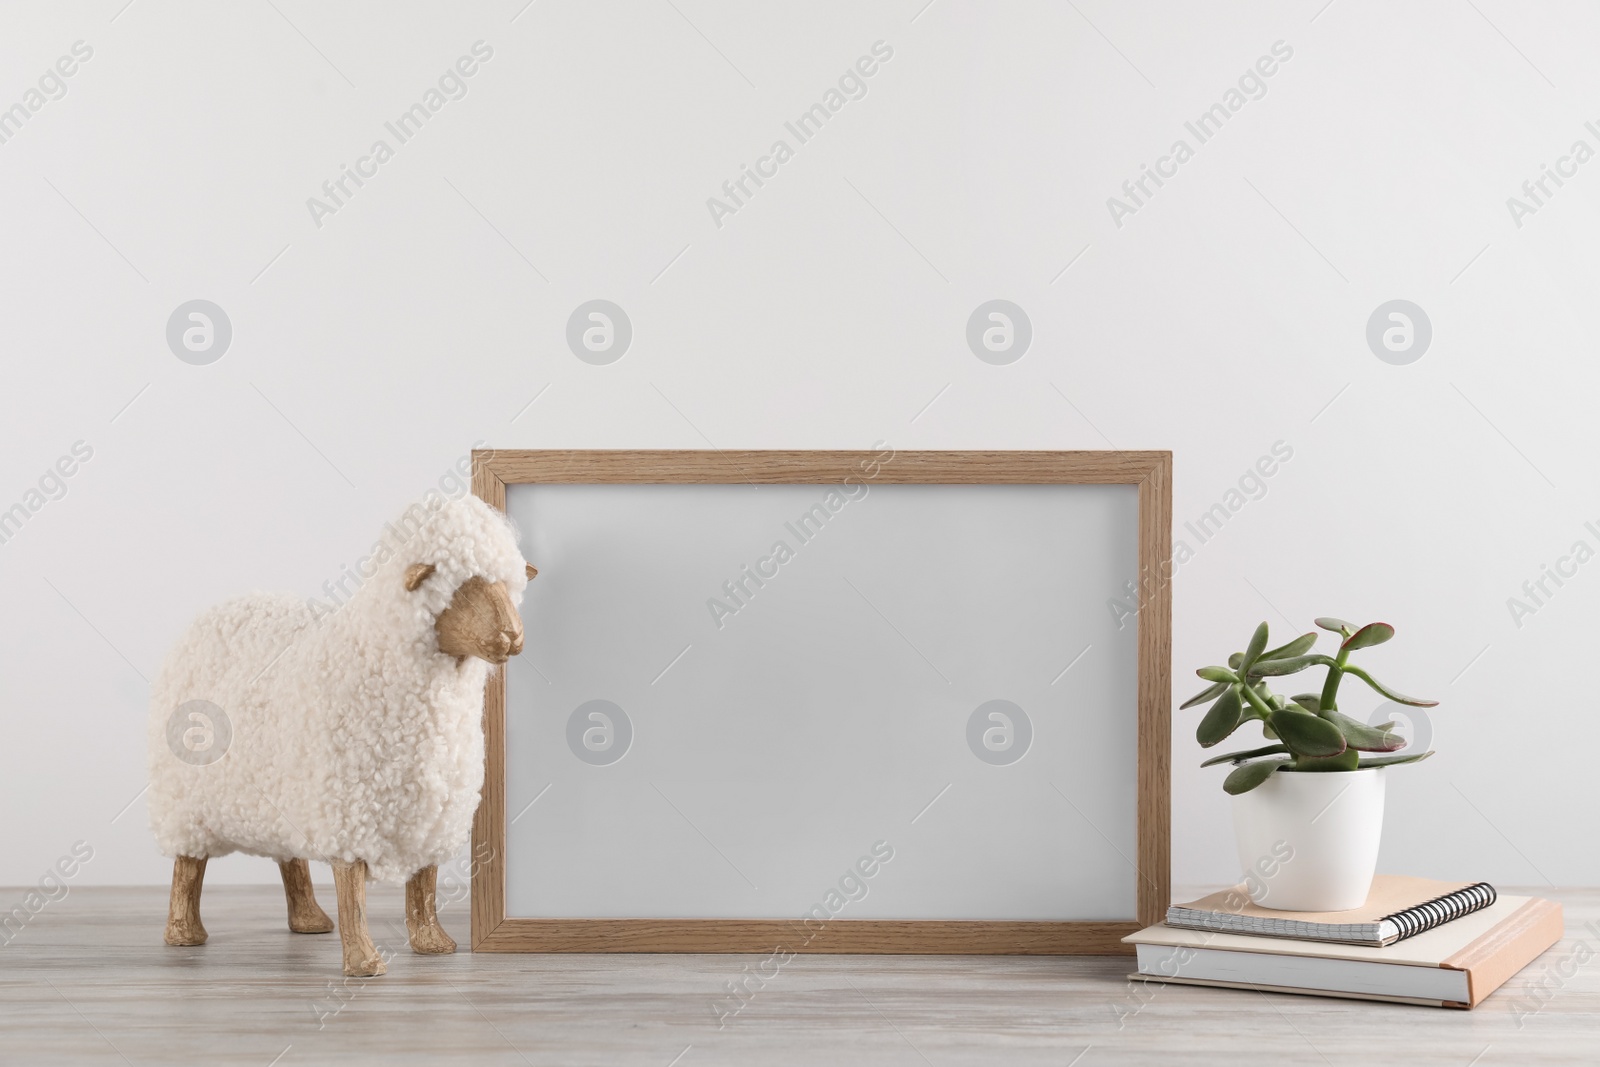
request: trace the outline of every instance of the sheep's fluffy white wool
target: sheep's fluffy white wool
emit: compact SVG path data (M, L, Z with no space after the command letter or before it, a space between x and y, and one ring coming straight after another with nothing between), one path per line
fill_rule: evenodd
M449 500L435 492L408 510L374 547L375 573L335 610L286 594L253 594L206 610L172 649L153 687L149 725L149 813L157 843L166 856L212 857L236 851L278 859L366 862L375 880L394 882L452 857L467 843L483 780L482 698L490 666L478 658L457 659L438 650L434 624L461 584L473 576L504 583L514 605L520 605L527 581L514 530L504 515L472 496ZM202 766L177 757L168 743L168 721L181 704L206 700L221 708L232 728L231 742L222 758ZM405 569L419 561L437 567L415 592L405 590Z

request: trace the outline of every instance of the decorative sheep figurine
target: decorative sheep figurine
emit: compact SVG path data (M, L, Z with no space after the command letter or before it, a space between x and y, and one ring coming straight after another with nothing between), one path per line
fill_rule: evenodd
M467 842L483 781L482 699L489 670L522 650L524 637L517 608L535 569L523 561L509 520L471 495L452 501L433 491L413 505L357 565L363 579L338 607L285 594L252 594L203 612L171 651L151 691L149 812L157 844L175 861L166 943L199 946L208 939L198 911L207 859L236 851L273 858L280 866L292 932L329 933L334 925L314 899L307 860L333 865L345 975L377 976L387 969L368 932L365 880L406 881L406 921L412 950L424 954L452 953L457 945L439 925L435 910L436 869Z

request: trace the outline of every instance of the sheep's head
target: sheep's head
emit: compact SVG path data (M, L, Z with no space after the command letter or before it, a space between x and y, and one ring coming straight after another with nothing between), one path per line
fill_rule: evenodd
M503 582L489 580L475 575L457 588L449 605L435 620L435 631L440 651L457 657L458 661L470 656L482 659L492 664L501 664L522 651L524 642L522 623ZM414 592L435 570L434 564L417 563L407 569L405 579L406 589ZM527 564L526 571L529 580L537 574L537 569Z

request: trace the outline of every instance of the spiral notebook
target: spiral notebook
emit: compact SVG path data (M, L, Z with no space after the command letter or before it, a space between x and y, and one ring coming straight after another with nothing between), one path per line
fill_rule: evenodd
M1442 882L1423 878L1380 875L1375 879L1366 903L1360 908L1342 912L1313 913L1278 911L1251 904L1243 886L1214 893L1190 903L1168 907L1165 922L1168 927L1215 932L1380 947L1387 946L1488 907L1496 901L1496 890L1487 883Z

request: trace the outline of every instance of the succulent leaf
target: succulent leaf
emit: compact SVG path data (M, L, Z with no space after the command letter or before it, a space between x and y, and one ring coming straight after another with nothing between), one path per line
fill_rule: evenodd
M1333 723L1299 709L1295 708L1275 711L1270 720L1275 731L1297 756L1325 757L1338 755L1346 750L1345 736Z
M1405 738L1391 732L1385 727L1373 727L1333 709L1320 713L1320 717L1331 722L1341 730L1349 748L1362 751L1392 752L1403 748L1407 743Z
M1317 626L1323 629L1338 633L1342 636L1347 636L1356 629L1353 625L1340 619L1332 617L1318 617L1314 621Z
M1275 677L1296 673L1313 665L1338 666L1334 660L1324 655L1312 654L1279 659L1265 660L1255 663L1251 670L1252 676L1265 677Z
M1224 791L1231 795L1238 795L1249 791L1264 783L1274 772L1288 765L1288 760L1271 760L1243 764L1233 770L1225 779L1223 785Z
M1282 659L1299 656L1307 652L1316 643L1317 635L1314 631L1303 635L1277 648L1262 653L1258 660L1265 660Z
M1362 758L1358 768L1363 769L1374 767L1387 766L1418 762L1434 754L1431 750L1423 753L1394 756L1385 756Z
M1225 682L1232 683L1240 681L1239 677L1234 671L1227 668L1216 666L1208 666L1197 669L1196 674L1204 680L1215 682Z
M1197 728L1196 738L1203 747L1211 747L1228 737L1240 724L1242 712L1241 697L1237 686L1229 686L1208 711Z
M1405 705L1419 707L1433 707L1438 705L1437 701L1408 697L1380 683L1363 669L1352 665L1347 665L1343 668L1346 673L1351 674L1361 679L1377 692L1389 699Z
M1275 744L1255 749L1219 755L1210 758L1201 763L1202 767L1210 766L1225 762L1239 763L1262 756L1278 754L1290 754L1287 746L1280 744Z
M1180 710L1189 708L1213 700L1229 687L1230 683L1223 681L1215 683L1199 693L1180 704Z
M1395 629L1387 623L1375 622L1362 627L1345 639L1341 645L1341 651L1350 651L1373 646L1386 642L1394 636Z
M1269 631L1268 625L1264 620L1255 630L1243 655L1242 661L1238 668L1243 673L1248 673L1252 664L1259 658L1266 647Z
M1321 758L1299 757L1291 770L1310 772L1327 772L1356 770L1360 759L1359 751L1348 747L1344 752L1334 756Z

